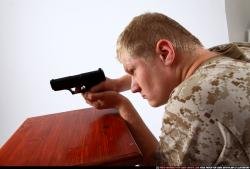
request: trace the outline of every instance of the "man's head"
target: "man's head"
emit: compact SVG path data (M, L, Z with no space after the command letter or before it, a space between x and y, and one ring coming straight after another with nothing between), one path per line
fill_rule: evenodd
M132 79L131 88L132 92L140 92L143 97L146 98L151 106L156 107L166 103L170 94L175 87L181 82L180 77L181 71L179 66L181 62L184 62L180 56L185 55L191 55L193 48L194 50L197 46L202 47L201 42L179 24L175 21L164 15L157 13L148 13L135 17L120 35L117 42L117 55L118 59L123 65L126 72L131 75Z
M155 48L157 43L160 39L166 39L170 41L173 45L175 52L177 55L185 53L190 53L195 46L202 46L201 42L193 35L181 25L172 19L162 14L158 13L146 13L135 17L120 35L117 41L117 56L119 60L122 55L123 51L128 52L132 57L136 57L140 56L145 58L154 56L155 52Z

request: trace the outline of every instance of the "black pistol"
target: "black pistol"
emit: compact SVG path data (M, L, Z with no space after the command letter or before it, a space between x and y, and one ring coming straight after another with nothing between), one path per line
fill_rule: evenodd
M93 71L80 74L61 78L55 79L50 80L50 83L51 87L54 91L65 90L69 90L72 94L83 93L90 89L92 87L107 79L106 78L105 75L102 69L100 67L97 71ZM80 90L78 91L73 90L73 88L80 88Z

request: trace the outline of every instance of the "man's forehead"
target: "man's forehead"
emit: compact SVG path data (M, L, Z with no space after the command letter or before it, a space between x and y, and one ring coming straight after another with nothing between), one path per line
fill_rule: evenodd
M131 54L126 50L121 50L120 54L120 58L119 56L120 60L119 58L120 62L124 63L122 62L126 62L130 57L131 59Z
M120 60L122 64L126 64L130 62L131 62L131 58L127 56L122 56Z
M132 65L132 61L131 63L130 59L123 59L123 61L121 62L125 71L128 72L128 70Z
M133 65L133 60L132 59L134 58L128 57L123 57L121 61L122 64L125 70L129 67Z

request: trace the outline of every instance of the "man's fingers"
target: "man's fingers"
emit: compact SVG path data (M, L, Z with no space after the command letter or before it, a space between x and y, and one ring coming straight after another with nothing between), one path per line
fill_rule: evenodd
M103 102L101 100L93 101L85 100L87 104L88 104L96 108L102 108L103 106Z
M99 100L101 100L103 97L103 92L97 93L87 92L83 95L85 99L93 102Z
M101 100L97 100L97 101L93 103L94 107L98 109L102 109L103 107L103 102Z
M90 100L85 99L85 101L87 104L92 105L92 102L88 101Z
M87 103L92 106L98 109L102 109L104 104L101 100L98 100L94 102L89 102L91 101L86 100L86 104Z

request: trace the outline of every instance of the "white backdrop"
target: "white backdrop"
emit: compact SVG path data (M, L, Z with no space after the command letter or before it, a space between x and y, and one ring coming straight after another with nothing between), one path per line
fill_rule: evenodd
M55 78L77 74L102 68L107 76L113 78L118 77L124 73L122 66L116 59L115 48L116 39L119 34L134 16L147 12L161 12L168 15L182 24L189 30L195 34L203 43L207 47L222 43L228 42L228 35L224 3L224 0L191 0L187 1L179 0L156 0L152 1L144 0L137 1L131 0L108 0L104 1L100 0L0 0L0 92L1 96L0 107L0 147L5 143L26 118L41 115L90 107L83 100L80 95L72 95L67 91L62 91L54 92L50 87L49 80ZM133 103L145 122L157 138L160 134L161 120L165 107L151 108L146 101L142 100L139 94L133 94L129 91L124 93Z

